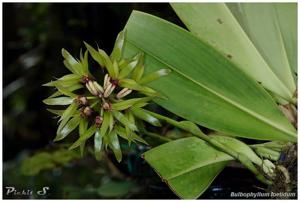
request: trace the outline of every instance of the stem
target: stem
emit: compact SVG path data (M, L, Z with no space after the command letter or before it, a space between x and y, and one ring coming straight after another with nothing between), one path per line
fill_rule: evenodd
M153 138L158 139L164 142L169 142L173 140L166 137L164 137L155 133L154 133L144 130L143 133L144 134L148 136Z
M240 153L238 153L229 148L217 141L204 134L198 127L191 122L189 123L192 123L188 125L188 122L179 122L169 118L153 112L149 111L147 112L159 119L164 120L170 124L181 129L191 133L192 134L197 137L209 143L216 148L228 154L234 158L238 160L253 173L254 173L257 179L266 184L272 184L272 182L264 177L256 168L250 160L244 155Z

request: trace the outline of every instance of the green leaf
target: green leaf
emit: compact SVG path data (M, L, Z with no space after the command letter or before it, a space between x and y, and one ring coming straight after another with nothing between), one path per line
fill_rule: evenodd
M138 185L131 181L114 181L112 180L103 184L97 189L97 193L100 195L105 198L109 197L110 198L121 197L127 194L131 191L138 186Z
M59 116L61 116L65 110L59 110L51 109L47 109L47 111L48 111Z
M79 84L74 84L76 85L72 85L64 88L68 89L70 92L72 92L79 89L83 88L83 85ZM61 92L57 91L56 92L49 96L48 98L53 98L59 96L63 95L62 94Z
M58 141L63 139L75 129L79 124L80 120L80 116L78 115L76 116L75 116L66 123L60 131L59 129L57 135L54 140L54 141Z
M122 69L120 72L119 76L117 77L120 79L122 79L128 76L131 72L138 64L139 63L138 59L135 59L133 60L124 67Z
M124 40L126 33L126 31L121 31L118 35L112 52L110 57L111 57L112 61L113 60L119 61L121 59L124 42Z
M96 132L97 129L94 125L92 126L87 130L85 132L82 136L81 135L77 141L73 143L69 149L71 150L79 146L88 139Z
M81 64L75 59L73 57L69 52L64 49L62 49L62 54L65 59L64 63L67 68L73 73L79 75L84 75L83 69Z
M72 104L67 107L67 108L63 113L59 120L60 121L61 121L60 125L58 126L57 133L59 133L59 132L65 125L68 121L75 113L77 109L77 105L76 103L72 103Z
M81 118L79 125L79 135L80 137L84 135L85 131L87 131L88 127L88 120L84 118ZM80 151L82 157L84 153L85 144L85 141L83 141L80 146Z
M154 98L148 97L145 97L141 98L134 98L118 102L112 104L112 109L114 110L121 111L119 110L124 110L133 106L134 105L141 103L144 103L153 99Z
M124 88L127 88L138 91L146 95L153 96L159 96L159 94L154 90L146 86L143 86L139 84L135 81L131 79L123 79L119 80L119 85Z
M60 92L64 95L68 96L72 98L76 98L77 96L77 95L73 93L69 90L67 89L69 88L62 87L64 86L56 85L56 87L58 90Z
M146 84L155 80L159 79L160 77L168 75L171 71L172 70L166 69L161 69L157 71L149 74L140 79L141 80L137 83L142 84Z
M99 63L100 66L104 68L106 64L105 60L100 53L93 48L93 47L88 44L89 43L84 42L85 45L87 49L91 55L94 60Z
M111 123L111 119L110 115L111 116L109 112L104 112L103 116L103 120L102 124L100 128L100 133L102 136L102 137L106 135L108 129Z
M69 97L59 97L57 98L48 98L42 101L46 104L49 105L68 105L72 103L73 101L73 99Z
M229 3L229 7L242 27L265 60L280 80L285 84L292 95L296 89L296 84L293 78L293 73L296 69L297 57L297 4L295 3L244 3L237 3L233 5Z
M86 50L83 57L82 52L81 50L80 55L80 62L82 66L83 72L87 75L89 75L90 74L88 68L88 50Z
M113 116L121 123L125 126L129 127L132 131L137 131L137 126L136 128L135 124L131 123L121 112L117 111L112 111Z
M253 80L247 76L231 62L212 47L201 41L190 33L175 25L153 16L143 13L134 11L126 25L127 34L124 57L129 57L141 51L145 52L145 67L148 72L156 71L160 67L166 67L172 70L172 74L155 81L148 85L156 90L164 94L169 99L154 99L155 102L170 111L190 121L221 132L241 137L264 140L272 140L297 141L296 131L293 127L278 109L275 103L264 89Z
M146 110L139 108L133 107L135 108L131 108L133 109L131 110L134 115L139 118L155 126L160 127L161 127L161 125L158 119L148 113L147 112Z
M50 87L58 85L65 86L69 86L77 84L81 79L81 76L79 75L73 74L70 74L66 75L58 79L59 80L48 82L50 83L43 84L43 86L48 86Z
M45 170L50 170L56 167L64 165L75 159L76 159L80 156L75 152L64 149L60 149L53 152L47 152L43 151L33 155L33 156L24 159L21 164L21 173L28 176L32 176L37 175L40 171Z
M218 141L220 143L233 150L239 154L242 154L248 158L254 163L259 166L263 165L262 164L262 161L248 145L234 138L226 136L216 135L210 135L209 137L214 139Z
M109 141L109 146L112 150L113 151L116 158L118 162L121 162L122 158L122 154L119 141L117 134L115 130L111 131L108 135Z
M236 66L257 81L261 82L264 87L288 100L291 100L293 91L292 90L287 83L279 79L280 77L267 63L261 55L261 51L258 52L256 44L253 45L249 38L224 3L213 3L193 4L185 3L181 4L175 3L171 3L172 7L180 18L191 32L202 41L211 45L223 55L233 62ZM267 16L264 11L256 11L252 13L259 22L265 21L274 20L273 16ZM268 39L269 34L265 34L264 42L270 45L275 42L270 42L269 37ZM265 33L265 29L266 23L262 23L262 27L259 28L261 33Z
M133 72L132 71L132 76L131 76L133 80L135 80L137 82L142 78L144 71L144 55L143 53L139 53L140 55L138 57L139 62L136 66Z
M155 170L167 184L180 198L189 199L196 199L208 188L214 179L223 169L226 165L228 161L232 160L232 157L215 149L202 140L195 137L190 137L170 142L154 148L144 153L144 158Z
M103 137L99 130L98 129L95 133L94 140L94 148L96 159L99 159L100 154L102 147L102 139Z

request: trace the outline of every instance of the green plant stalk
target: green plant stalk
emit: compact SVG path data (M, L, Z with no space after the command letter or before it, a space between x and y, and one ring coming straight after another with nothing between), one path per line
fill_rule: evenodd
M148 136L153 138L158 139L164 142L168 142L173 141L171 139L164 137L155 133L154 133L147 131L143 131L144 134Z
M273 182L267 179L262 175L248 158L244 155L236 152L217 141L202 133L201 131L189 130L185 127L182 126L179 122L163 116L152 112L148 112L157 118L165 121L174 126L191 133L195 136L207 142L216 148L228 154L234 158L238 160L253 173L254 173L257 179L262 182L269 185Z

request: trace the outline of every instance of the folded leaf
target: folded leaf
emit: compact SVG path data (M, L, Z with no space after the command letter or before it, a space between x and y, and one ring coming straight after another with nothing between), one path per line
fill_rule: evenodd
M190 137L170 142L159 146L152 149L143 154L145 159L155 170L167 184L180 198L189 199L196 199L206 190L215 178L223 169L230 160L233 160L232 157L215 149L200 139L195 137Z
M153 100L168 110L186 119L209 128L226 133L242 137L264 140L273 140L296 141L296 131L293 127L278 109L275 103L264 89L253 80L246 75L225 57L210 46L204 43L190 33L177 26L156 17L143 13L134 11L131 16L126 25L127 35L124 54L124 57L131 56L142 50L145 54L145 71L152 72L158 70L158 68L165 67L172 70L172 74L150 83L149 86L162 93L169 98L166 100L158 99Z

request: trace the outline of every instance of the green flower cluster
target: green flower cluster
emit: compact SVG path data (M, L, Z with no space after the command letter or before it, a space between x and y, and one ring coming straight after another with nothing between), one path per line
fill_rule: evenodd
M114 153L117 160L121 162L122 154L119 142L119 137L126 139L129 143L138 141L147 144L138 134L144 130L143 120L155 126L160 126L159 120L152 115L149 111L143 109L151 100L159 95L156 91L144 84L146 84L170 73L169 69L162 69L144 76L144 57L142 52L131 58L123 60L122 55L124 45L125 33L123 30L118 36L113 51L109 57L101 48L97 50L85 43L87 49L84 54L80 51L80 59L76 59L69 54L65 49L62 49L63 62L67 69L72 73L45 84L44 86L54 87L58 90L42 102L48 105L55 105L68 106L64 109L47 109L59 117L59 124L54 141L58 141L63 139L78 127L79 129L79 139L73 143L70 149L79 147L83 153L86 141L94 135L94 149L96 158L99 158L102 150L109 147ZM96 78L90 73L88 58L89 53L105 72L101 78ZM99 81L104 82L101 86Z

